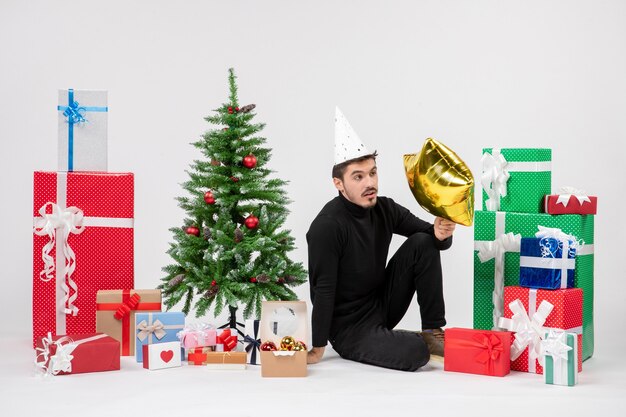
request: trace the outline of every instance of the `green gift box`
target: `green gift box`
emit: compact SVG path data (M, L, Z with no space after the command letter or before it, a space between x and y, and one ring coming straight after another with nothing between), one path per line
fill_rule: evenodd
M482 194L482 210L528 213L538 213L542 212L541 206L544 196L551 194L551 149L537 148L485 148L483 151L481 184L483 189Z
M584 242L577 252L575 267L575 287L583 289L583 361L593 356L594 342L593 311L594 241L594 215L554 215L539 213L517 213L482 211L475 211L474 232L475 248L474 257L474 329L493 329L503 311L503 286L518 286L520 266L519 244L515 244L518 238L535 236L539 226L561 229L564 233L571 234Z

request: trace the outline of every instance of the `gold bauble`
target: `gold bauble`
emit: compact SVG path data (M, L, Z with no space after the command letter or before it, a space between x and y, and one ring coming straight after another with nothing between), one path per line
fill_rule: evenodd
M280 346L280 350L286 350L290 351L295 349L294 348L296 344L296 342L294 338L290 336L286 336L281 339Z
M404 166L410 189L419 204L427 211L433 215L447 219L462 225L469 226L473 224L474 202L474 178L466 164L448 147L432 138L427 138L419 154L404 154Z

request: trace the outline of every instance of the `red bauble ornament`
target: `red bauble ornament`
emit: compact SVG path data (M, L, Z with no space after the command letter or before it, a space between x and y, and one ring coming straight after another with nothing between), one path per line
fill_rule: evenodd
M190 226L186 228L185 231L187 234L192 235L198 236L200 235L200 231L197 227L193 226Z
M257 164L257 160L255 156L253 154L249 154L243 158L243 166L250 169L254 168Z
M257 279L256 277L252 277L248 280L252 283L257 283Z
M251 215L246 218L244 223L247 228L250 229L254 229L258 226L259 222L259 220L256 216L252 215Z
M231 176L230 179L234 182L238 182L239 180L240 179L234 176Z
M229 106L228 109L228 113L231 114L233 113L233 108Z
M283 277L279 277L281 278L278 278L277 282L280 284L284 284L285 283L285 279Z
M239 112L239 107L235 107L235 111L238 112Z
M277 349L276 345L272 342L270 341L266 341L260 346L261 351L276 351Z
M216 280L212 280L211 285L212 286L216 286L217 284Z
M207 191L204 195L204 201L208 204L213 204L215 203L215 199L211 191Z

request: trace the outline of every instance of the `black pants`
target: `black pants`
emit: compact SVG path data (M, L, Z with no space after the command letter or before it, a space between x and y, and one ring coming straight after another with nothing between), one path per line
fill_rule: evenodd
M416 233L406 240L389 262L386 268L385 286L381 291L381 296L373 301L372 308L355 322L341 328L331 337L331 344L342 358L388 368L407 371L414 371L426 364L429 359L429 353L425 343L420 335L414 332L393 329L404 316L415 294L419 305L423 329L443 327L446 323L443 295L441 266L439 250L436 246L432 234Z

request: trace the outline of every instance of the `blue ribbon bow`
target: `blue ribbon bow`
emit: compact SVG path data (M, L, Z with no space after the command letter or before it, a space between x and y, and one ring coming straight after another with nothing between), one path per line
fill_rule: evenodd
M257 364L257 351L260 351L261 341L258 337L259 320L254 320L254 324L253 337L246 335L244 337L244 343L246 343L245 349L247 353L251 352L250 363L253 364Z
M58 111L63 111L62 114L66 117L68 125L68 171L73 171L73 156L74 124L88 122L84 115L87 111L96 112L107 112L109 107L87 106L80 106L78 102L74 100L74 89L68 89L68 106L57 106Z

